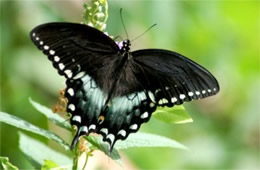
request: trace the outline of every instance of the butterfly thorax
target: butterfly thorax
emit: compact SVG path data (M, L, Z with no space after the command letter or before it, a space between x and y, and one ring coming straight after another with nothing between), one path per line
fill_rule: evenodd
M103 67L101 67L97 73L97 77L98 77L96 80L102 90L108 95L107 102L115 97L120 96L122 96L130 92L132 92L136 90L136 88L134 84L136 84L136 80L134 75L133 73L134 65L131 52L129 52L130 48L130 44L131 45L129 40L125 40L120 43L119 48L120 50L117 57L112 58L105 63Z
M103 68L100 69L100 72L103 72L102 75L107 75L101 77L103 78L98 80L103 82L101 83L100 81L101 88L109 95L108 100L118 96L122 96L128 94L129 92L133 92L137 89L135 85L137 80L135 78L133 70L135 66L133 62L131 53L129 51L129 44L126 42L122 48L122 53L120 53L120 56L115 58L112 67L107 65L106 67L111 69L109 72L103 71ZM110 69L105 69L108 70Z

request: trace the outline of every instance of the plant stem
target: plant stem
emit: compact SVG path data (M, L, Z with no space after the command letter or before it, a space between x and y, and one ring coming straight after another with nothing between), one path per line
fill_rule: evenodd
M92 149L88 149L85 151L86 155L85 162L83 168L83 170L85 169L88 161L88 158L91 156L93 156L92 153L94 150Z
M85 169L88 161L89 154L90 153L86 152L86 156L85 161L83 168L83 170Z
M79 147L79 144L77 144L74 150L73 164L72 168L73 170L77 170L78 168L78 161L80 154L79 153L79 149L78 151Z

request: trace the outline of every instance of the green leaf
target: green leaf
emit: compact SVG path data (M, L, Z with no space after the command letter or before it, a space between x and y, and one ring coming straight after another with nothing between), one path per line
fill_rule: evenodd
M18 168L10 163L8 157L0 157L0 169L7 170L18 170Z
M71 131L71 126L68 121L67 121L63 118L57 114L52 112L52 110L34 101L30 98L29 99L30 103L32 104L34 108L44 115L51 121L55 124L66 129Z
M90 144L89 147L91 149L98 149L105 153L108 156L113 160L117 162L120 165L122 165L122 163L120 159L120 156L116 148L113 149L111 153L110 154L109 145L105 142L103 142L101 137L99 136L87 136L85 137Z
M154 117L159 120L165 122L165 123L176 124L186 123L193 122L192 118L190 116L185 110L185 109L182 105L180 106L175 106L170 108L168 107L158 107L153 116Z
M71 168L72 166L72 160L68 157L52 149L46 145L28 136L21 132L19 132L19 147L24 154L29 158L35 162L39 165L43 165L47 168L48 167L54 166L54 162L57 162L57 164L55 163L56 164L63 165L66 167ZM53 160L51 161L45 161L47 160Z
M17 127L17 128L25 130L42 136L52 140L58 143L62 146L67 150L71 149L70 148L70 146L61 138L57 135L51 132L44 129L38 127L28 122L17 117L13 115L8 114L3 112L0 112L0 122L1 122Z
M51 160L44 160L44 162L41 168L41 170L49 170L53 168L58 169L59 165L53 161Z
M187 150L188 148L185 146L179 143L174 140L161 136L152 134L144 133L139 132L139 133L132 134L124 141L119 141L115 144L115 148L120 149L125 149L133 147L168 147Z

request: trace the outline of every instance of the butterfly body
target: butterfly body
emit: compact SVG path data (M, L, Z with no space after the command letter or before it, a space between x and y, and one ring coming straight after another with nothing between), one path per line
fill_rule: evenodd
M171 107L189 101L204 98L216 94L219 90L218 83L212 74L200 65L178 53L171 51L159 49L147 49L130 52L130 40L122 41L122 46L117 45L112 39L97 29L82 24L64 23L47 23L34 28L31 32L31 38L35 45L46 54L60 74L66 77L66 89L65 95L68 100L67 111L72 114L71 121L71 125L76 125L78 129L76 134L72 143L72 149L76 145L80 136L94 132L103 135L103 140L109 142L111 150L118 139L126 139L130 133L138 131L142 123L147 122L158 105Z

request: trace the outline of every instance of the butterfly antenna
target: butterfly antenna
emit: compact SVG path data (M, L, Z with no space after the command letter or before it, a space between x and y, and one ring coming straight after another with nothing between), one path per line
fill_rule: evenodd
M137 39L144 35L146 33L155 26L158 24L154 24L151 26L144 32L132 40L130 41L132 42Z
M122 13L122 8L120 8L120 18L125 32L127 37L127 39L129 39L128 34L126 30L126 28L123 20Z
M114 41L119 38L122 42L123 40L121 36L117 36L113 39Z

